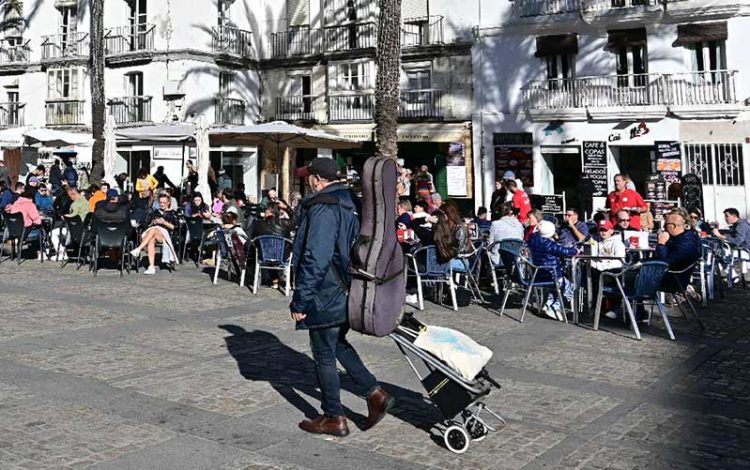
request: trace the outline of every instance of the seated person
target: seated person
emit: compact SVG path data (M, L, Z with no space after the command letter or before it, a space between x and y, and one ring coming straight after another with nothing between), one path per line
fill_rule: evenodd
M409 227L412 221L412 206L411 202L407 199L403 199L398 202L397 207L397 217L396 222L397 228L406 229Z
M255 221L253 225L252 234L253 238L263 235L272 235L281 236L286 238L290 238L291 234L296 228L296 220L292 218L282 218L280 206L283 202L270 202L264 212L263 217ZM237 211L237 207L233 207L228 210Z
M201 193L195 190L192 195L190 202L185 204L183 208L183 213L186 218L195 218L207 221L211 220L211 209L205 202Z
M22 213L25 228L40 226L42 222L41 217L37 208L33 201L34 197L34 192L29 189L20 194L16 201L6 207L5 212L12 214Z
M127 205L121 203L117 190L113 189L109 189L107 193L107 199L97 203L93 215L94 219L98 220L104 223L115 224L128 222L130 213Z
M558 241L565 246L572 246L584 242L590 238L588 227L585 222L579 220L579 213L577 209L572 208L568 208L564 216L564 221L558 233Z
M701 236L705 236L710 233L711 233L712 229L709 223L704 220L702 213L699 208L694 208L693 210L689 211L689 215L691 224L695 227L697 231L701 232Z
M482 236L489 233L491 229L492 223L489 219L488 211L486 207L479 207L477 211L477 215L474 219L474 223L477 228L477 232L479 236Z
M537 226L535 231L529 238L528 245L531 255L531 262L538 267L544 266L554 268L554 272L562 293L568 300L572 300L572 284L564 277L563 272L561 258L575 256L578 252L577 248L563 246L553 240L555 233L555 226L551 221L541 220ZM561 310L561 304L556 292L550 292L542 312L551 318L561 321L564 320ZM536 277L536 281L553 281L552 274L548 269L540 269Z
M67 213L63 213L62 218L67 219L78 217L83 222L90 211L89 203L78 190L77 188L64 185L63 188L68 188L67 191L56 198L56 202L62 198L69 201ZM67 259L65 247L71 241L66 227L60 226L51 231L50 236L53 247L59 247L57 255L57 260L62 260Z
M48 187L44 184L39 184L37 191L34 201L40 213L47 214L51 214L53 211L53 199L49 192Z
M0 180L0 210L4 210L7 205L11 203L11 199L13 198L13 191L7 187L5 181Z
M425 201L422 200L415 203L411 223L409 227L414 231L416 237L422 245L432 245L433 243L432 218L428 212L429 204Z
M131 255L137 258L143 248L147 248L149 266L144 273L146 275L152 275L156 273L155 264L155 247L156 243L162 243L162 262L167 263L177 263L178 261L175 248L172 243L171 235L179 224L176 213L168 209L172 200L168 195L162 194L159 198L159 209L151 212L147 218L147 222L148 228L143 232L141 244L131 251Z
M106 194L109 189L109 185L106 183L102 183L101 187L96 184L92 184L89 191L90 191L89 204L91 212L94 212L97 203L107 200L107 194Z
M501 216L499 219L492 222L489 237L490 244L506 239L516 239L523 240L524 236L524 227L517 218L517 211L511 202L501 203L499 212ZM494 247L490 255L493 262L497 266L500 262L500 255L497 247Z
M614 227L609 219L602 219L598 226L598 232L600 240L596 245L596 254L600 256L616 258L618 259L608 259L592 260L591 265L592 271L591 276L594 299L598 295L601 276L602 272L612 272L621 270L624 266L624 262L626 255L626 248L621 238L614 235ZM608 317L616 317L616 314L610 313L612 305L611 299L603 298L603 310Z
M681 292L689 286L694 269L687 269L702 258L702 244L699 236L695 230L690 229L689 223L680 212L670 212L667 216L665 226L665 232L661 232L658 236L655 259L668 262L670 271L686 271L678 275L668 273L661 284L665 292Z

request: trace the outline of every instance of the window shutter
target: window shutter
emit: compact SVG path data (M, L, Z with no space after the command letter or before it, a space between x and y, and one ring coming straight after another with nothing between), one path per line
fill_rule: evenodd
M642 46L640 47L647 46L647 34L645 28L638 28L636 29L614 30L608 31L608 40L607 49L614 50L624 47Z
M53 99L57 98L56 93L57 87L56 82L55 71L48 71L48 86L47 99Z
M287 0L287 11L288 23L290 27L297 26L305 26L309 25L309 0Z
M78 84L79 77L78 70L73 68L70 72L70 95L66 98L75 99L79 99L79 94L78 92L79 88L79 82Z
M427 0L401 0L401 5L402 21L409 19L420 18L428 16Z
M711 23L690 24L682 25L678 25L678 35L677 40L673 43L673 47L678 47L701 42L718 41L725 41L728 37L727 22L715 22Z

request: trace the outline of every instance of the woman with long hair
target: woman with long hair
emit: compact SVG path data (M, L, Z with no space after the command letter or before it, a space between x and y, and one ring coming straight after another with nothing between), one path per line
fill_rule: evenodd
M211 210L204 200L200 191L194 191L191 196L191 200L185 204L183 209L185 217L196 218L202 218L209 221L211 217Z
M447 200L440 208L440 211L444 213L447 219L447 222L456 244L457 254L466 253L472 251L471 239L469 230L455 201L451 200Z
M448 216L440 210L436 210L432 215L433 221L433 241L436 248L438 258L442 263L447 262L454 258L458 253L457 245Z

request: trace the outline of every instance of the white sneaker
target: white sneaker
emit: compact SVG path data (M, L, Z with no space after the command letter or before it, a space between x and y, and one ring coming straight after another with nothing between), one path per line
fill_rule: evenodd
M145 275L154 275L156 274L156 270L154 265L150 266L142 273Z
M552 319L556 320L558 319L556 313L555 313L550 305L545 304L542 308L542 313L543 313Z
M698 293L692 285L688 285L686 289L686 294L690 299L693 303L701 303L702 301L702 297L700 293Z
M609 310L611 311L608 311L604 314L605 316L606 317L613 320L617 319L617 314L613 311Z
M552 311L555 316L556 320L561 321L561 322L565 320L562 312L560 308L553 305L551 308Z
M418 303L418 295L416 294L407 294L405 298L405 303L412 305L417 305Z
M141 251L140 248L137 247L130 251L130 254L134 257L138 257Z

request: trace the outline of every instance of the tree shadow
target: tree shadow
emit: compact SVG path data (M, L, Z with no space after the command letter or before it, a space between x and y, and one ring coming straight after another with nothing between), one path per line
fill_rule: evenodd
M303 395L318 401L322 398L318 388L314 361L308 356L282 343L276 335L266 331L258 330L248 331L237 325L226 324L218 326L232 334L225 338L227 349L236 361L240 374L248 380L268 382L279 394L308 418L313 418L319 415L319 411L309 403ZM383 389L396 399L396 405L390 411L391 415L424 431L429 433L434 426L445 419L436 407L419 393L389 383L379 382ZM358 428L364 429L366 417L345 407L345 412ZM341 374L341 389L357 395L356 386L346 374Z

